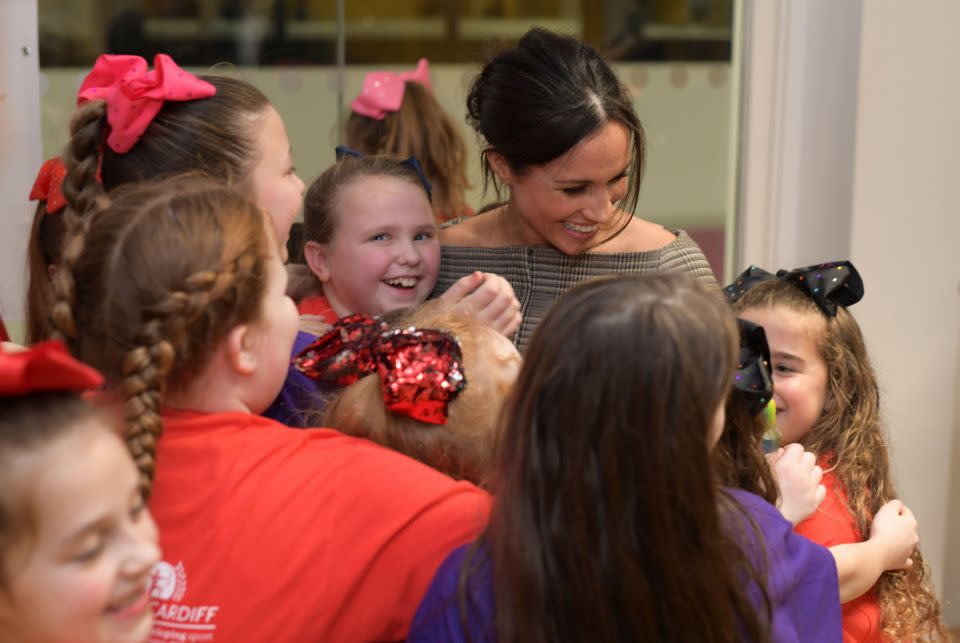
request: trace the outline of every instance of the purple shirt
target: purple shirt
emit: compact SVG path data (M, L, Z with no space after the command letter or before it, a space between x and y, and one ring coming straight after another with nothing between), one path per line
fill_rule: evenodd
M763 544L752 541L743 544L745 552L760 569L764 569L763 555L766 559L767 586L772 612L770 640L777 643L810 642L825 643L842 642L841 617L837 571L832 554L826 549L795 533L791 524L772 506L759 497L741 490L727 489L754 520L764 540ZM491 564L485 548L471 549L474 545L465 545L452 552L438 570L415 616L408 638L411 643L446 641L464 643L468 640L463 630L459 601L458 584L462 568L469 557L471 567L468 577L466 618L472 642L495 642L493 611L494 607ZM742 531L749 538L750 530L746 528Z
M324 394L330 392L324 386L312 380L295 368L291 362L287 376L282 388L276 399L262 415L291 427L300 428L318 426L318 417L325 405ZM296 357L299 353L316 340L316 336L298 330L292 350L292 357Z

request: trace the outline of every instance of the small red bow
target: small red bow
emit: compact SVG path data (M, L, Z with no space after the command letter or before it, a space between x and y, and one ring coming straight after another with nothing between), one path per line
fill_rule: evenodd
M0 397L22 396L31 393L47 391L73 391L80 392L99 388L103 382L103 378L96 370L81 363L70 356L61 343L52 340L39 343L28 349L17 352L10 352L0 349Z
M107 119L111 129L107 143L112 150L120 154L128 152L142 135L166 101L187 101L215 96L216 90L214 86L183 70L167 54L157 54L154 59L154 71L148 71L146 60L138 56L105 54L98 57L93 69L84 80L78 92L78 106L93 100L104 100L107 104Z
M461 365L462 356L459 344L450 334L435 330L412 328L392 331L383 321L361 314L354 314L336 321L331 330L301 352L293 361L296 368L312 379L346 386L369 374L379 373L384 403L390 411L430 424L446 424L448 404L457 397L466 384Z
M61 157L54 157L45 161L39 171L29 195L30 200L44 201L47 214L55 213L64 208L67 204L66 200L61 191L61 186L66 174L66 169Z

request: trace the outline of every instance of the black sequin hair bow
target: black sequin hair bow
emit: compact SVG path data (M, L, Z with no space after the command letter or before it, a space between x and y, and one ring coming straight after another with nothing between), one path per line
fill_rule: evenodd
M456 398L466 385L460 346L452 335L438 330L414 328L392 329L382 320L361 314L355 314L337 320L329 331L303 350L293 361L295 367L311 379L347 386L370 374L378 373L381 381L381 392L386 407L392 412L429 424L446 424L448 404Z
M416 157L411 156L406 159L398 162L411 168L415 172L423 186L428 196L428 200L432 202L432 185L424 172L420 162ZM361 158L367 156L362 153L349 147L342 145L335 147L336 159L338 162L346 157L355 158Z
M760 326L747 320L737 319L740 336L740 347L737 365L733 383L733 394L744 400L748 411L751 415L758 415L768 403L773 394L772 370L770 352L764 329Z
M775 275L754 265L745 270L734 282L724 288L724 293L729 303L734 303L747 291L759 284L779 278L795 285L809 295L825 315L832 317L836 315L838 305L848 307L860 301L864 294L863 282L857 270L850 261L838 261L799 268L789 271L781 269Z

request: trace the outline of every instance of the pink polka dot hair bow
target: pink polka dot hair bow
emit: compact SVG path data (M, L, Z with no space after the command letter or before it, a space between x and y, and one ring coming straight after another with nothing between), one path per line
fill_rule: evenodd
M381 392L386 407L392 412L429 424L446 424L448 404L456 398L466 385L460 347L453 335L438 330L417 328L393 329L380 320L363 314L355 314L337 320L330 331L316 340L294 359L295 367L312 379L347 386L370 374L378 373L381 381Z
M414 72L406 72L396 73L385 71L372 72L366 75L361 93L355 98L351 104L352 111L376 120L383 120L388 112L395 112L399 110L404 94L406 81L414 81L432 90L427 59L421 57Z
M16 397L38 392L67 391L82 392L99 388L103 382L102 376L95 370L71 357L61 343L52 340L39 343L26 350L11 352L0 349L0 397Z
M138 56L104 54L98 58L93 69L84 80L78 92L78 106L94 100L104 100L107 104L107 119L111 130L106 143L115 152L122 154L130 150L142 135L166 101L188 101L212 96L217 92L213 85L182 69L167 54L157 54L154 59L154 69L149 71L146 60Z

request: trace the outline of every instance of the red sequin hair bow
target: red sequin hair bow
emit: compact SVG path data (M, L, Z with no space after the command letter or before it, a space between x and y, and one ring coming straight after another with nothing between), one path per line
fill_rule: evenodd
M66 174L66 169L61 157L54 157L45 161L39 171L29 195L29 200L44 201L47 215L60 211L68 204L61 190L61 186Z
M99 56L92 70L83 81L78 93L78 106L90 101L103 100L107 103L107 119L111 130L106 143L113 151L122 154L130 150L139 139L166 101L188 101L214 96L217 90L213 85L182 69L167 54L157 54L154 59L154 71L149 70L145 59L132 55L104 55Z
M456 398L467 384L462 368L462 355L458 342L451 334L431 329L392 329L385 323L368 315L354 314L335 321L331 330L301 352L294 360L295 367L313 380L347 386L372 373L379 373L382 394L386 407L392 412L429 424L446 424L448 404Z
M103 382L103 377L95 370L76 360L68 354L61 343L52 340L39 343L26 350L11 352L0 348L0 397L21 396L36 392L69 391L81 392L99 388Z

